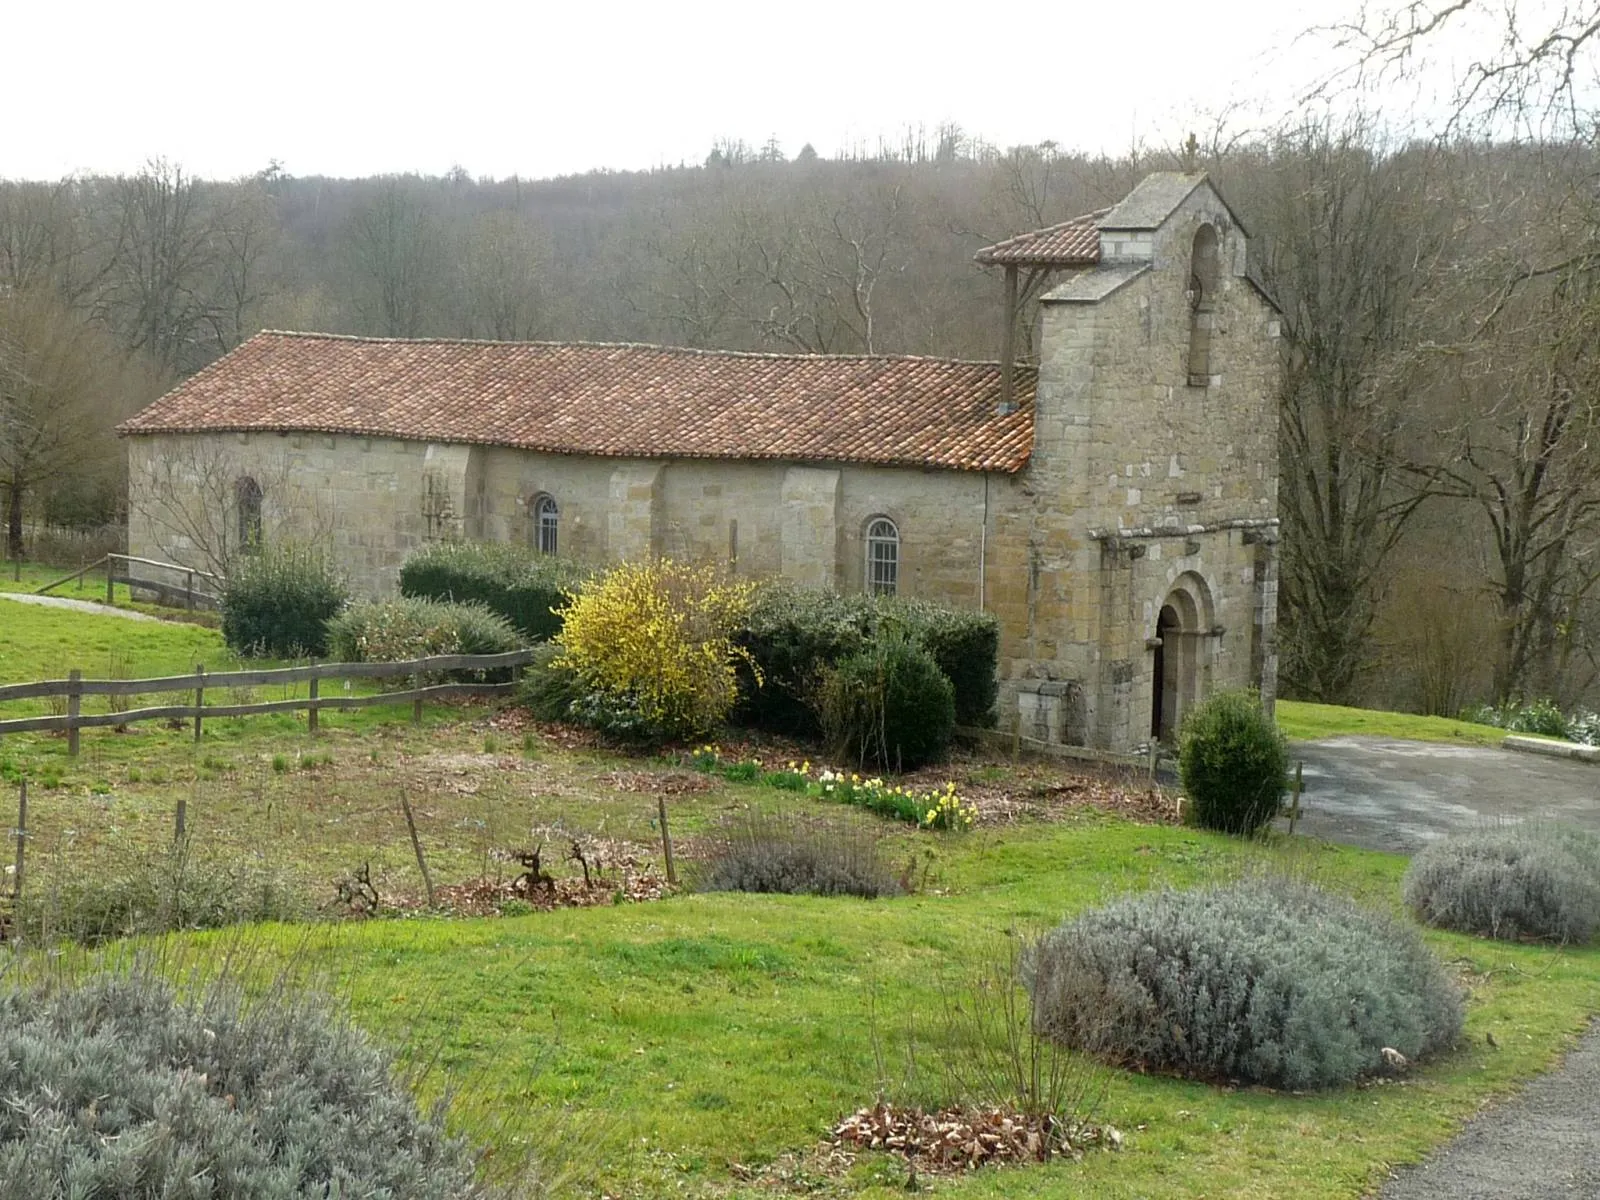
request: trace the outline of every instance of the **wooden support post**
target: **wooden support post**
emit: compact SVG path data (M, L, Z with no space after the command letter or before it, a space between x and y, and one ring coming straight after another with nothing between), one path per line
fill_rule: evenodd
M414 724L421 725L423 712L423 699L421 695L414 696L412 720ZM414 673L412 682L414 690L420 691L422 684L422 676L421 671Z
M1018 301L1018 267L1013 264L1005 266L1004 322L1000 355L1001 361L1001 386L1000 413L1009 413L1015 409L1015 347Z
M1153 736L1149 744L1148 759L1148 772L1152 784L1156 780L1159 752L1159 742Z
M23 887L25 863L25 846L27 834L27 782L24 778L20 784L19 790L17 827L15 831L16 839L16 851L12 895L14 905L20 898Z
M186 797L180 796L177 802L174 829L174 844L180 844L184 841L186 834Z
M114 582L115 578L114 561L107 556L106 563L106 602L108 606L114 604Z
M309 682L308 731L312 736L318 732L319 723L319 678L313 675Z
M1300 802L1303 789L1303 761L1297 764L1294 783L1292 790L1292 799L1289 814L1289 834L1293 836L1300 813Z
M406 792L401 790L401 801L403 810L414 851L425 886L427 901L430 908L434 905L434 889L417 832L412 810Z
M192 611L194 607L194 570L187 570L186 577L185 604L186 609Z
M204 668L203 663L196 663L195 673L198 677L194 695L194 702L195 712L193 726L193 740L197 744L202 740L202 711L204 700Z
M1013 763L1020 762L1022 718L1019 699L1018 708L1014 718L1012 737L1011 755Z
M668 821L665 795L658 795L658 808L667 880L670 886L676 886L676 880L673 850Z
M69 671L67 703L68 729L68 745L69 755L75 757L80 753L80 731L77 724L81 711L81 687L82 673L80 669L74 668Z

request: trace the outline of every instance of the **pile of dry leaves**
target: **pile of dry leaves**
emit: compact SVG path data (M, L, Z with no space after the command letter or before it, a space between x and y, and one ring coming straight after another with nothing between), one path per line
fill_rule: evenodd
M1122 1134L1113 1127L1104 1125L1071 1126L1053 1117L1033 1118L1000 1108L974 1109L947 1108L932 1112L880 1102L846 1117L832 1132L835 1139L861 1148L901 1153L926 1171L958 1172L993 1163L1041 1162L1057 1156L1078 1157L1092 1147L1121 1148Z

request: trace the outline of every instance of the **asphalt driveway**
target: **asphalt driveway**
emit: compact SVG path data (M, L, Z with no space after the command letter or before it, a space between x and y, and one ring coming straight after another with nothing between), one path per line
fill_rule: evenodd
M1446 833L1498 820L1542 819L1574 824L1600 832L1600 765L1488 747L1354 736L1291 744L1291 763L1304 763L1304 790L1298 831L1331 841L1408 854Z

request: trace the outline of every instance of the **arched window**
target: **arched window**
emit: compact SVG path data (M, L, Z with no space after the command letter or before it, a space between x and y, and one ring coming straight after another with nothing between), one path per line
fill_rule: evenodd
M559 508L553 497L547 494L541 494L536 497L533 507L534 535L534 546L541 553L554 556L558 551Z
M897 592L900 543L900 538L895 523L887 517L880 516L870 519L866 529L866 589L873 594L892 594Z
M263 491L258 482L251 476L242 476L235 482L235 495L239 546L245 552L252 553L260 549L263 538Z
M1204 387L1209 385L1212 373L1211 344L1213 316L1220 281L1218 236L1214 227L1206 223L1199 228L1193 242L1190 279L1187 293L1189 301L1191 325L1187 366L1188 382L1190 386Z

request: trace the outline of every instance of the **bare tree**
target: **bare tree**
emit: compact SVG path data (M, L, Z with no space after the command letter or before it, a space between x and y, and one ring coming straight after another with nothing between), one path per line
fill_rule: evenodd
M0 483L7 509L6 538L8 555L22 557L25 508L39 500L49 488L115 470L120 457L110 428L129 406L148 397L148 393L129 394L123 358L102 331L69 312L48 289L25 292L0 291Z
M1593 677L1594 599L1600 580L1600 349L1600 262L1569 268L1496 304L1491 321L1449 356L1450 380L1463 407L1444 475L1449 494L1472 504L1486 521L1491 539L1491 585L1501 621L1491 684L1495 702L1546 693L1571 701Z
M1264 280L1282 308L1287 355L1280 405L1280 504L1285 524L1281 588L1284 681L1297 692L1323 702L1352 703L1371 652L1370 637L1391 554L1427 490L1428 468L1414 459L1421 370L1408 350L1419 326L1418 293L1430 286L1450 228L1449 213L1440 213L1428 193L1430 157L1424 150L1386 154L1374 149L1362 124L1337 130L1321 123L1282 138L1254 169L1249 198L1266 249L1260 261Z
M457 259L460 280L458 290L465 302L462 331L466 336L515 341L536 339L546 332L549 320L544 278L550 259L549 239L540 226L526 215L516 211L495 211L479 215L463 235Z
M383 181L374 200L353 214L344 233L344 249L353 288L355 306L362 319L364 331L391 337L419 337L432 325L446 271L441 229L434 211L417 192L418 180L392 177Z

